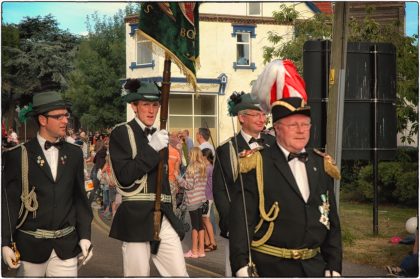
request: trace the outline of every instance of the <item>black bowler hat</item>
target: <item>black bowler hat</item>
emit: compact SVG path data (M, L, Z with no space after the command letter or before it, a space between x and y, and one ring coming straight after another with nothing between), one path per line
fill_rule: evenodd
M64 108L70 111L71 107L71 102L63 100L61 94L55 91L48 91L46 92L36 93L33 95L32 110L27 112L26 116L36 116L42 114L44 114L48 112L56 109L60 109Z
M155 83L147 82L141 82L137 79L127 79L126 83L124 83L122 97L125 102L130 103L136 101L148 101L152 102L156 101L160 101L161 93L159 87Z
M310 110L310 106L307 106L307 105L304 99L297 97L290 97L288 98L283 98L276 101L271 104L272 108L271 107L272 119L273 123L280 119L284 118L291 115L300 114L305 115L309 117L311 116Z
M228 103L228 109L229 115L233 116L237 116L240 111L247 110L256 110L261 111L261 109L257 101L253 99L249 93L244 94L246 93L243 92L239 93L235 91L230 97Z

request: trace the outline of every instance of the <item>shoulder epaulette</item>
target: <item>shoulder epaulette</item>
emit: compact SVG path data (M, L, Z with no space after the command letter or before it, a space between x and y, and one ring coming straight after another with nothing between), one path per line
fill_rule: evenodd
M338 180L341 179L341 175L339 170L334 159L328 154L321 151L315 148L312 150L318 155L324 158L324 169L327 174L333 178Z
M246 150L246 152L242 152L239 156L239 160L240 170L241 173L246 173L257 167L258 162L261 158L261 156L259 150L255 149L256 150Z

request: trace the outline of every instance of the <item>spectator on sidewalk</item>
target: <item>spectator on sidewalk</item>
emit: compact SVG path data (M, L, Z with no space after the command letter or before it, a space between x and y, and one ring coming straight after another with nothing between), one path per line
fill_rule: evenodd
M213 171L213 158L212 151L208 148L202 149L202 153L206 163L206 170L207 180L205 192L206 198L208 202L208 209L207 213L203 214L202 217L204 226L205 236L204 234L205 240L204 238L205 246L205 252L210 252L216 250L217 246L214 233L214 228L211 221L211 215L214 214L213 207L214 202L213 199L212 175Z
M187 258L192 258L205 257L204 244L204 228L202 220L202 207L206 200L205 191L207 182L206 165L201 150L197 147L193 147L190 152L189 156L190 158L190 162L187 168L184 179L179 175L176 177L180 187L185 188L187 209L190 215L192 230L192 247L188 252L183 255Z
M199 144L200 151L206 148L209 148L212 152L213 157L215 154L215 150L212 144L207 141L209 140L211 134L209 129L207 128L199 128L196 136L198 137L196 139Z

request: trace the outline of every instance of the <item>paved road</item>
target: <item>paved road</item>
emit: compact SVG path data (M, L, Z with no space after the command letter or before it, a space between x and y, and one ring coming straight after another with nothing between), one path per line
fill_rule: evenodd
M92 228L93 236L93 241L95 244L95 252L94 256L87 266L83 268L79 271L80 276L93 276L98 277L102 276L111 277L117 276L118 277L122 276L122 266L121 245L120 241L109 238L108 234L110 222L106 220L101 219L96 212ZM224 254L225 248L220 236L216 236L216 240L218 245L218 249L212 252L206 253L206 257L195 259L187 259L187 269L190 277L224 277ZM386 270L366 265L355 264L347 262L343 262L343 276L360 277L382 277L386 276ZM188 231L182 243L184 252L188 251L191 246L191 233ZM151 276L160 276L152 264ZM189 217L187 213L185 222L189 222Z
M82 267L79 271L79 277L123 277L121 245L121 241L110 238L108 236L110 221L101 219L96 209L94 211L94 220L92 224L92 242L94 245L94 255L87 265ZM218 248L217 250L206 254L206 257L195 259L187 259L187 269L190 277L224 277L224 247L220 237L216 237ZM360 277L386 277L386 271L375 267L344 262L343 265L343 276ZM191 234L189 231L182 243L184 251L188 251L191 246ZM6 277L14 277L16 272L10 271L7 272L3 269L2 275ZM151 277L159 277L159 274L151 263ZM189 221L187 217L186 221Z

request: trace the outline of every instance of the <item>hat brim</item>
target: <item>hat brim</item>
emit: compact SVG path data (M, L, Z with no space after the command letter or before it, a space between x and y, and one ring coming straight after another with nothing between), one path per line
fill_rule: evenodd
M125 102L129 103L137 101L147 101L151 102L160 101L160 95L152 94L142 94L134 93L130 93L123 97Z
M261 108L258 106L254 104L240 104L236 106L235 106L233 110L232 111L232 116L237 116L240 111L247 110L254 110L261 111Z
M58 109L67 109L70 113L71 111L71 106L72 106L71 102L62 100L36 107L33 107L32 110L27 113L26 116L27 117L35 116L47 113L47 112Z
M310 107L308 106L297 108L296 110L292 111L282 106L276 106L272 107L272 117L273 123L283 118L293 115L298 115L296 114L304 115L310 117L311 117L311 114Z

